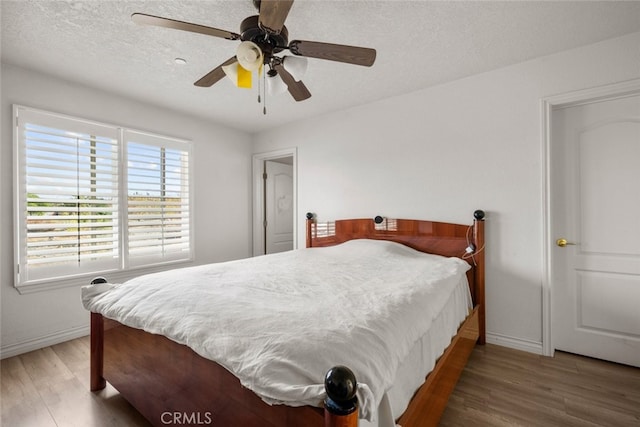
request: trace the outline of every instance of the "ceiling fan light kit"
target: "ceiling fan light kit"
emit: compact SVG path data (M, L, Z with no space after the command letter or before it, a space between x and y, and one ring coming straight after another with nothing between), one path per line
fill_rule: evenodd
M308 64L308 60L304 57L292 56L283 56L282 60L284 68L291 74L295 81L300 81L305 74L307 69Z
M262 51L258 45L250 41L242 41L238 47L236 52L236 56L239 64L246 70L251 71L257 71L262 65L264 60L264 56Z
M243 67L238 62L234 62L234 63L227 65L221 67L224 73L235 86L241 88L252 88L252 73L248 70Z
M287 89L296 102L310 98L311 94L301 80L307 69L307 58L315 58L370 67L375 62L376 50L369 48L301 40L288 40L288 31L284 23L293 4L293 0L252 0L260 15L245 17L240 26L240 34L211 27L140 13L134 13L131 18L136 24L157 26L202 34L232 40L242 40L236 51L236 56L229 59L211 71L194 83L198 87L209 87L216 83L226 75L239 87L251 87L251 75L254 70L265 79L266 90L271 94L278 94ZM275 55L287 49L292 55Z
M272 95L278 95L286 92L288 88L287 84L283 81L276 71L272 69L267 72L265 78L267 94Z

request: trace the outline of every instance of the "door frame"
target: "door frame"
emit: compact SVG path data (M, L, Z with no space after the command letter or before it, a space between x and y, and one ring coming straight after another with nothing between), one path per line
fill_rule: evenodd
M546 356L554 356L552 321L553 315L551 308L553 303L552 298L552 287L551 255L555 240L551 233L552 208L551 203L551 190L554 184L550 179L551 149L553 143L551 130L552 114L554 108L566 107L595 102L600 100L640 93L640 79L634 79L628 81L591 88L543 98L541 103L542 133L542 142L541 146L542 166L543 246L542 244L543 255L542 314L542 354Z
M265 161L270 160L275 160L287 157L292 157L293 187L293 249L297 249L298 245L297 232L297 219L298 215L297 202L297 147L284 149L254 154L252 158L253 207L252 233L253 237L253 248L252 252L253 256L264 255L264 249L264 205L263 166Z

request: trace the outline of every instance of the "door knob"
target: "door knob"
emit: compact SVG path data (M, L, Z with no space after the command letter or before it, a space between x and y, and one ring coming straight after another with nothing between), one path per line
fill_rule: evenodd
M568 245L576 245L576 243L569 242L564 238L558 238L556 241L557 246L562 247L564 247Z

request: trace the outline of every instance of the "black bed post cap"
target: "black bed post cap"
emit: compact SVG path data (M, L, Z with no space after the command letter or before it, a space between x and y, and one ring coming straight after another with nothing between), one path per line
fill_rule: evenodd
M306 219L309 220L313 219L315 215L315 214L311 212L307 212L306 215Z
M482 210L475 210L473 214L474 218L477 220L484 220L485 216L485 212Z
M327 410L333 414L342 415L347 415L357 410L357 399L356 395L357 387L357 382L354 374L350 369L345 366L340 365L332 368L326 373L324 382L327 395L324 403Z

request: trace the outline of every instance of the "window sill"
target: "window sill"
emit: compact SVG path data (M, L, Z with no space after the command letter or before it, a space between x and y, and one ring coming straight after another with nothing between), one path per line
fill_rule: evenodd
M16 286L15 288L19 294L23 295L72 287L79 287L89 285L92 280L97 277L104 277L111 283L122 283L130 279L146 274L169 270L176 268L185 267L195 265L192 260L185 260L183 261L177 261L149 267L143 267L121 271L111 271L87 274L60 279Z

